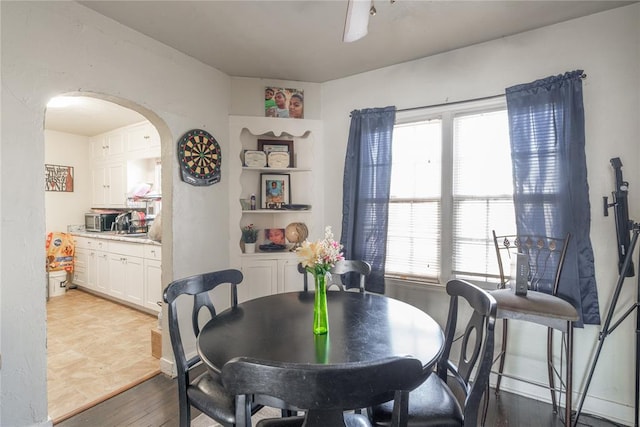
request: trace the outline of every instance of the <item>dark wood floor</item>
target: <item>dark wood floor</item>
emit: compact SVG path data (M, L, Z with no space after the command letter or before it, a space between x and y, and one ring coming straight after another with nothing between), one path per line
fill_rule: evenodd
M171 379L163 374L159 375L131 389L56 425L60 427L85 427L89 426L112 427L130 426L143 427L175 427L179 425L178 418L177 383L175 379ZM486 426L549 427L563 426L559 417L552 412L551 405L502 391L498 399L492 394ZM579 426L607 427L618 425L615 423L581 414ZM198 410L192 410L192 419L199 415Z

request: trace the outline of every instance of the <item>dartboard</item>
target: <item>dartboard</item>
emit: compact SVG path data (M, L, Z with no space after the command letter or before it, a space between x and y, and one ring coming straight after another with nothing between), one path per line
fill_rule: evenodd
M210 185L220 181L221 173L221 151L218 143L213 136L204 130L194 129L183 135L178 144L178 154L181 170L181 174L183 181L193 185L200 186Z

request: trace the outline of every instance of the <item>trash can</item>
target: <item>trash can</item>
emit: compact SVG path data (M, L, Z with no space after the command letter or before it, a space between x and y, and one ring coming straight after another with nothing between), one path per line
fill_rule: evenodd
M51 297L64 296L66 291L67 279L67 273L64 269L60 271L52 271L48 273L49 291L49 296Z

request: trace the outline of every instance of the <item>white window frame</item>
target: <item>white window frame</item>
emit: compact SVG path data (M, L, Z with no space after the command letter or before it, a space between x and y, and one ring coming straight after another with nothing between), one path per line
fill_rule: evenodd
M439 288L444 286L448 280L454 278L452 261L453 245L453 163L454 159L453 146L454 117L467 114L477 114L499 110L507 108L505 97L497 97L492 99L437 106L417 110L399 111L396 115L396 124L404 124L437 119L442 121L442 168L441 191L441 212L440 225L442 231L440 245L440 273L437 281L429 280L423 280L415 278L408 279L386 276L385 281L391 285L416 285L422 287L434 286ZM468 280L480 286L492 289L498 281L491 278L481 280L466 278Z

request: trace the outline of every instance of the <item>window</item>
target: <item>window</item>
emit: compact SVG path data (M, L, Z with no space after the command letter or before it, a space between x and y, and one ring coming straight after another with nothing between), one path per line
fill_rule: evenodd
M503 105L500 109L489 109L470 111L441 111L425 119L396 124L393 137L393 158L387 246L386 271L387 277L430 282L443 282L453 277L482 281L498 279L498 271L491 231L506 232L516 231L512 196L512 175L507 112Z

